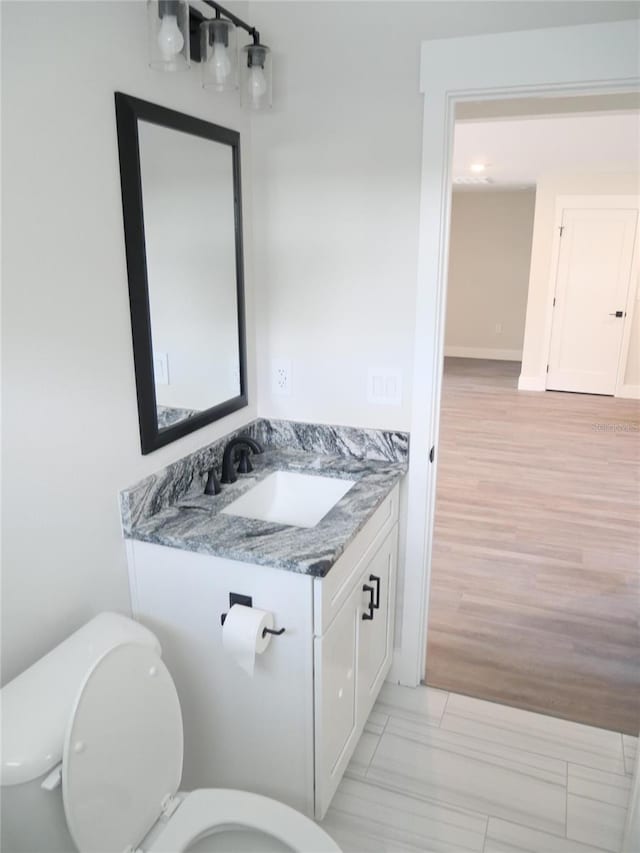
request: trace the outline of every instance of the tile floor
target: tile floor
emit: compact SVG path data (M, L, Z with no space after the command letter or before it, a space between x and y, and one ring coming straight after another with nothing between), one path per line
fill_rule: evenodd
M347 771L322 825L345 851L445 853L591 853L620 851L633 768L637 738L426 687L413 689L385 684Z

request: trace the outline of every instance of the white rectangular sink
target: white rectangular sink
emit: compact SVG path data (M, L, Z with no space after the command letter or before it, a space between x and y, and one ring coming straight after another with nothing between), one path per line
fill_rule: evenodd
M347 492L356 482L350 480L282 471L276 471L268 476L254 487L224 509L221 513L300 527L314 527Z

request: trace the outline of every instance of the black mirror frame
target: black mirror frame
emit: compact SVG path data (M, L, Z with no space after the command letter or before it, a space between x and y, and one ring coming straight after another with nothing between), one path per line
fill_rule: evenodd
M247 405L246 347L240 150L240 133L122 93L115 92L115 101L128 281L141 448L144 456ZM158 429L157 406L153 366L152 343L139 146L138 119L228 145L232 148L238 324L240 394L166 428Z

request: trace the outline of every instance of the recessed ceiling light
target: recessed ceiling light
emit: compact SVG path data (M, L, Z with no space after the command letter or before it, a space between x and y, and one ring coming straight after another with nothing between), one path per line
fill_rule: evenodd
M486 167L486 165L482 163L476 162L478 163L472 163L470 167L470 170L475 173L480 173L485 171Z
M491 179L486 176L473 176L466 175L462 176L457 176L453 178L453 183L460 185L474 185L485 184L487 185L492 183Z

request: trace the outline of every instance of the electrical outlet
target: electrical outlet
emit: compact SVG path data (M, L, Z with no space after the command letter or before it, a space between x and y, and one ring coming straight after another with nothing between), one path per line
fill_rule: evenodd
M495 330L496 334L502 334L503 328L503 326L501 322L497 322L495 326Z
M291 394L292 374L291 361L284 359L273 359L271 371L272 377L272 394L280 396L290 396Z

